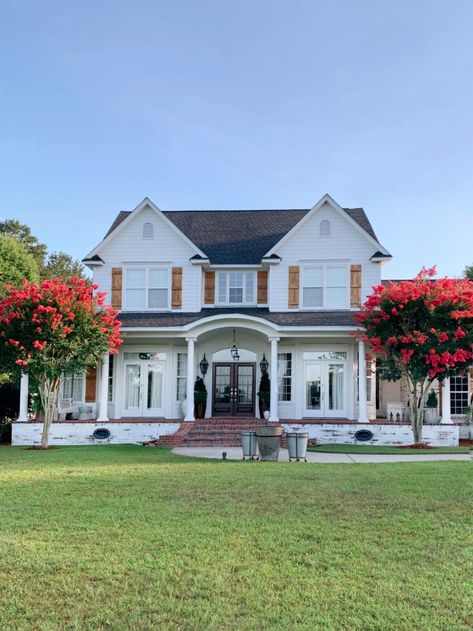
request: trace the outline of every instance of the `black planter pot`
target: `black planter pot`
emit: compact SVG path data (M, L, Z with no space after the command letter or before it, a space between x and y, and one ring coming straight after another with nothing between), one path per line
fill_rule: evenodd
M259 399L259 412L260 418L264 419L264 412L269 411L269 406L265 400L260 398Z
M194 406L194 414L195 418L201 419L205 418L206 408L206 403L196 403Z

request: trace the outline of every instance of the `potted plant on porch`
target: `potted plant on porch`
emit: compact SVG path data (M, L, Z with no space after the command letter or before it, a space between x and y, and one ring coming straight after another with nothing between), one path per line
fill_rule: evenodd
M207 390L203 378L198 376L196 379L194 386L194 414L195 418L205 418L206 407L207 401Z
M265 418L265 412L269 412L270 408L270 379L267 372L263 372L261 376L258 394L259 400L259 410L260 418Z

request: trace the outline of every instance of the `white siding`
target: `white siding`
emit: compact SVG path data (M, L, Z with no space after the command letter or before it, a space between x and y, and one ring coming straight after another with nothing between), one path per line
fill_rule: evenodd
M181 311L195 312L201 309L201 297L202 273L199 266L194 266L188 261L196 252L179 234L151 209L147 207L137 214L124 229L117 233L112 240L99 250L99 256L105 261L105 265L94 269L94 282L100 286L100 290L107 292L107 302L110 302L111 282L111 267L124 267L128 263L136 262L145 263L169 263L169 266L181 266L183 270L183 302ZM154 232L154 239L143 239L143 225L146 221L153 224Z
M302 265L304 260L319 261L344 261L347 265L354 264L362 264L362 300L364 301L371 290L372 286L381 282L381 270L380 265L369 260L376 250L375 246L346 219L330 206L326 202L318 211L277 250L277 254L282 257L281 263L271 267L269 277L269 307L271 311L292 311L288 306L288 268L292 265ZM331 228L331 233L329 237L320 237L319 228L321 220L330 220Z

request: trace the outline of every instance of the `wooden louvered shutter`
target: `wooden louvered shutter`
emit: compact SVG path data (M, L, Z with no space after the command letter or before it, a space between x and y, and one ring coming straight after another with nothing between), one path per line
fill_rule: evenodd
M204 304L215 304L215 271L206 271L204 278Z
M350 270L350 307L359 307L361 304L361 275L362 265L351 265Z
M87 403L96 401L96 381L97 369L94 367L88 369L86 373L85 401Z
M288 291L288 308L299 308L299 282L300 275L299 266L289 266Z
M268 271L257 271L257 304L267 304L268 300Z
M182 308L182 267L172 267L172 309L178 309Z
M112 268L112 298L111 303L113 307L121 309L122 305L122 268Z

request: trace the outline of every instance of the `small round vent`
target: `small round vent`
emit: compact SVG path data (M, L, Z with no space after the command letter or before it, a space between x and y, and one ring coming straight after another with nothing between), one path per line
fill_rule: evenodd
M359 441L363 442L370 441L373 437L373 432L369 430L365 429L361 429L363 430L358 430L354 435L356 440Z
M94 430L92 435L94 439L103 440L104 440L110 437L111 433L109 429L105 428L98 428Z

